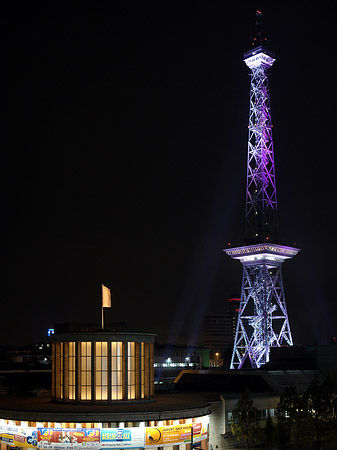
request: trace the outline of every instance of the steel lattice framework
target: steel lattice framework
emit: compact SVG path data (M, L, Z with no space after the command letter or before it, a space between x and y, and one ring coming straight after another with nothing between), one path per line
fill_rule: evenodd
M281 266L285 259L291 258L297 254L298 249L270 243L262 243L225 250L228 255L239 260L243 265L243 271L240 303L231 364L231 369L242 368L246 361L249 361L252 368L258 368L269 361L270 347L293 346L285 299L281 269Z
M263 60L259 60L258 66L254 60L251 71L250 105L249 124L248 147L247 178L246 203L246 237L250 239L255 238L261 239L261 237L272 239L278 238L277 219L277 204L275 174L272 128L268 77L267 70L275 60L271 57L266 56ZM252 63L248 57L247 65Z
M231 365L231 369L239 369L249 362L252 368L258 368L269 361L270 347L293 346L286 305L281 270L283 261L296 255L299 250L279 244L274 156L269 88L268 70L276 60L263 44L244 54L244 61L251 71L250 102L247 169L246 210L246 241L249 245L225 250L227 254L243 263L243 270L241 294ZM261 13L257 13L259 26ZM261 35L258 36L261 43Z

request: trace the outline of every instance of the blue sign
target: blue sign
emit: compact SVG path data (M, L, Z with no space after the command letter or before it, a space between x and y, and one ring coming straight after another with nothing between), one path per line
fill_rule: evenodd
M120 428L118 429L101 429L101 442L118 442L131 441L131 430L126 428Z
M119 449L137 449L145 447L145 427L134 427L129 428L101 428L101 436L100 443L101 449L107 450L112 449L116 450Z

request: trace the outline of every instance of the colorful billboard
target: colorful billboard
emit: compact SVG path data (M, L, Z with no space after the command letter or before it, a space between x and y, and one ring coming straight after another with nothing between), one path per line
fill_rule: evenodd
M200 423L195 423L191 424L184 424L171 426L155 427L147 427L145 435L145 447L153 447L176 444L185 443L190 443L192 434L192 425L193 427L193 442L197 442L207 438L208 436L208 429L207 425Z
M73 428L38 428L38 448L45 449L64 449L89 448L91 449L96 448L100 448L100 429L96 428L89 429Z
M145 428L101 428L101 448L111 449L118 448L143 448L145 444Z
M155 447L169 445L177 445L181 443L190 443L192 427L193 425L193 442L196 443L208 437L208 422L202 423L193 423L170 426L152 427L108 428L92 428L88 429L76 428L40 428L24 427L0 423L0 443L15 447L25 447L38 449L51 450L62 449L66 450L89 449L94 450L102 449L107 450L112 449L135 449L147 447Z
M11 446L20 447L37 448L37 428L6 425L0 425L0 442Z

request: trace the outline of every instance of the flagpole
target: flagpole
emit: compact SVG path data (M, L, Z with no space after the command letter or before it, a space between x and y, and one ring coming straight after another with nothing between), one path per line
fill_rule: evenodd
M102 283L102 330L104 330L104 307L106 307L110 308L111 306L111 294L110 289L105 286Z
M102 285L102 302L101 300L102 308L102 330L104 330L104 309L103 305L104 301L104 295L103 291L104 293L103 282Z

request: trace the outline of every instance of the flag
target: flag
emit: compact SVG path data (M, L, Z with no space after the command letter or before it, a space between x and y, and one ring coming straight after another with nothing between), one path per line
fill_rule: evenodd
M102 283L102 307L109 308L111 307L111 294L110 289L105 286Z

